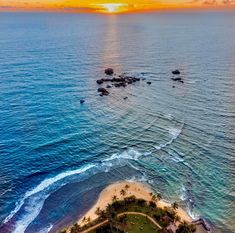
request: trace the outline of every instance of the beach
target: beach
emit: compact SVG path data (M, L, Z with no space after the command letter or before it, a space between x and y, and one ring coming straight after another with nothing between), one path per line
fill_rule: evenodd
M121 200L125 197L131 196L133 195L137 197L135 198L143 199L147 201L151 201L153 197L149 194L154 192L146 185L138 182L122 181L124 182L118 182L110 185L103 190L100 195L97 201L91 208L83 217L78 220L78 224L83 225L82 219L85 217L88 218L89 216L92 222L94 220L98 217L95 212L98 207L102 210L104 210L109 203L113 203L112 202L113 195L117 197L117 199ZM181 219L190 222L192 221L192 218L181 208L177 208L177 212ZM158 201L157 200L157 205L162 208L171 206L171 204L166 202L162 200ZM124 190L126 185L130 186L129 187L127 191L125 196L121 196L120 192L123 188Z

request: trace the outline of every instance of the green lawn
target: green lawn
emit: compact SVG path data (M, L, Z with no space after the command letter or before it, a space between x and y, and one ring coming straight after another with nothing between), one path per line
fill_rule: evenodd
M143 216L137 215L127 215L128 221L127 229L128 233L154 233L159 232L159 229L147 218Z
M159 229L147 218L143 216L137 215L127 215L127 224L125 227L125 232L132 233L160 233L160 229ZM107 230L106 226L104 231L101 226L101 228L94 231L88 232L91 233L107 233L107 232L111 233L111 232L111 230ZM116 232L115 233L119 231L114 231L112 233Z

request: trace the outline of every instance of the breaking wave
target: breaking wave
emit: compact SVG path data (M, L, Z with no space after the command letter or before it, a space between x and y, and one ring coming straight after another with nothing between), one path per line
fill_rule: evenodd
M118 153L114 154L109 158L104 159L99 163L90 164L80 168L73 170L63 172L53 177L47 178L39 183L36 187L26 192L22 199L17 203L15 209L3 220L4 225L13 219L15 223L13 233L23 233L28 227L36 218L42 210L44 203L51 193L57 190L69 182L68 178L79 175L88 171L92 169L101 170L106 172L112 167L118 164L124 163L130 165L132 164L127 161L134 160L138 160L143 154L132 148L131 148L119 154ZM50 227L44 229L43 232L49 232L53 225L50 225ZM132 167L138 170L138 168L133 165Z

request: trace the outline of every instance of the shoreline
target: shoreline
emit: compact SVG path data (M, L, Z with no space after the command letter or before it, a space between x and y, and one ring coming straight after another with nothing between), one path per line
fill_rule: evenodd
M114 195L115 196L120 200L124 199L124 197L120 195L120 190L124 188L127 184L129 187L126 194L126 196L136 195L136 198L141 198L146 200L147 201L151 201L152 197L151 197L150 193L154 193L151 189L151 188L144 184L143 183L127 181L121 181L112 184L106 187L100 194L98 199L94 205L86 212L86 214L81 217L77 222L79 225L83 225L82 219L85 217L90 219L92 221L96 219L98 217L95 212L98 207L102 210L104 210L106 206L110 203L112 203L112 199ZM184 220L191 223L193 220L188 214L188 213L181 208L179 207L176 211L179 216L180 216L181 220ZM158 201L157 200L157 205L162 208L171 206L171 204L166 202L162 200Z

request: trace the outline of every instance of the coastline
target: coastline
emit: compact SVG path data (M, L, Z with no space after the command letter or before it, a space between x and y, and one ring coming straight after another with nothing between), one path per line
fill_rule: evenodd
M101 210L104 210L106 206L110 203L112 203L112 199L114 195L115 196L121 201L124 197L120 194L120 190L124 188L127 184L129 187L126 196L129 196L134 195L138 198L141 198L146 200L147 201L151 201L151 197L150 193L154 192L146 185L142 183L127 181L121 181L112 184L108 186L101 192L97 201L86 214L79 219L77 223L80 225L83 225L82 219L85 217L87 218L89 217L91 221L95 220L98 217L95 212L98 206ZM184 220L188 222L192 222L193 219L181 208L179 207L176 212L180 216L181 220ZM162 208L171 206L171 204L166 202L162 200L158 201L157 200L157 205Z

